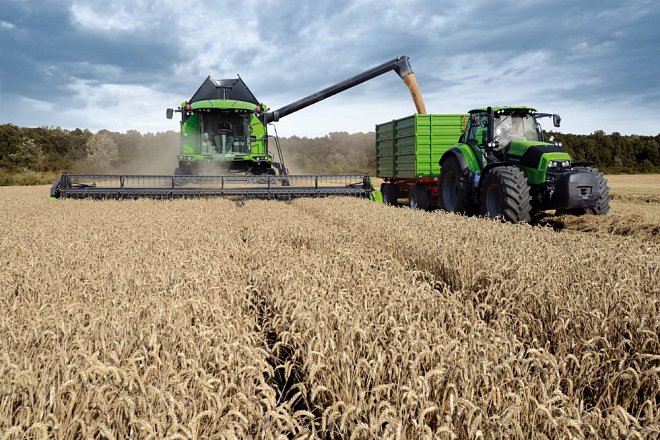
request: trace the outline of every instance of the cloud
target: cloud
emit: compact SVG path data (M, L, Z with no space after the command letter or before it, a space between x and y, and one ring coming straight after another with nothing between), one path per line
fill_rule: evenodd
M141 24L141 16L129 12L122 6L113 11L109 14L100 14L97 12L98 4L94 9L90 6L86 4L76 4L71 5L71 10L72 20L76 23L87 29L105 31L129 31L137 29Z
M41 125L50 119L66 127L166 129L173 125L161 117L162 109L188 99L207 75L228 79L240 74L258 98L275 109L401 54L409 55L431 112L456 112L491 104L526 104L579 118L573 126L565 116L566 127L585 133L601 121L607 131L657 133L656 119L660 118L660 62L653 57L660 39L660 9L651 1L604 1L594 4L560 0L529 3L478 0L473 2L409 0L320 0L313 2L246 0L240 3L182 3L173 1L117 0L92 6L82 1L45 1L6 2L0 15L0 32L7 29L0 44L0 56L11 61L0 65L0 94L6 105L0 108L0 121L26 125ZM393 72L281 120L282 132L313 135L339 129L366 131L373 128L374 121L412 113L407 90ZM31 106L35 102L50 103L61 114L7 110ZM113 104L113 92L117 101L134 103L133 112L122 112L120 104ZM152 103L142 107L137 97ZM589 118L589 108L600 117Z

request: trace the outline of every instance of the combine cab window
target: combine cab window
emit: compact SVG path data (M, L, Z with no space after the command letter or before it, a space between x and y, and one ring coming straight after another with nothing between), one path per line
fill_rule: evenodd
M538 141L540 140L535 117L529 114L514 114L504 115L496 115L494 121L495 137L499 136L499 142L505 145L513 141Z
M250 154L249 129L249 123L248 116L242 113L226 112L211 112L202 114L201 141L202 153L207 155Z

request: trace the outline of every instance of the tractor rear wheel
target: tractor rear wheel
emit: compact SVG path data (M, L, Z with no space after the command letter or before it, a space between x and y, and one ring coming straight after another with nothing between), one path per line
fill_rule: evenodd
M409 206L414 209L428 210L429 206L429 200L428 193L425 188L421 185L415 185L410 189L409 196Z
M507 221L515 223L530 221L531 215L531 204L530 189L527 181L522 171L516 167L510 166L501 166L489 170L483 178L481 188L481 212L484 216L488 216L494 218L502 218Z
M469 210L471 203L470 196L462 169L458 161L455 157L450 157L442 162L441 171L439 181L439 198L438 203L440 208L448 212L465 213Z
M398 201L398 185L391 183L381 183L381 191L383 199L383 204L388 205L396 205Z

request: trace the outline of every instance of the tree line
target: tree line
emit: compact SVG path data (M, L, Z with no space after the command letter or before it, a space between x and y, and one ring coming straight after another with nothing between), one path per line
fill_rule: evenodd
M179 133L172 131L144 134L134 130L121 133L102 130L96 133L82 129L68 130L57 127L26 128L3 123L0 127L0 184L29 183L45 183L60 171L79 172L117 172L126 173L171 174L176 166L179 141ZM375 136L374 132L358 133L334 132L324 136L312 138L294 136L279 139L286 163L292 173L328 174L341 173L364 173L375 174ZM655 136L622 135L618 133L607 134L600 130L588 135L581 135L552 132L546 133L562 143L575 160L591 162L607 173L643 173L660 172L660 134ZM277 157L275 141L270 141L270 151Z

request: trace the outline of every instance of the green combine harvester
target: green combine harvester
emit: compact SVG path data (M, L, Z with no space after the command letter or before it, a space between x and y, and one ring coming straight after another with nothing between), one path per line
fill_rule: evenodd
M534 108L519 106L474 109L467 114L420 114L381 124L376 126L377 176L384 179L379 196L385 204L397 204L400 198L407 198L411 207L423 209L440 208L450 212L498 217L513 222L527 222L547 209L563 213L605 215L609 210L609 189L603 174L589 164L574 162L559 142L550 137L546 140L540 124L542 118L551 118L555 127L560 127L560 117L556 114L539 113Z
M288 174L277 136L271 136L268 131L269 125L292 113L393 70L401 77L410 90L418 112L425 113L423 101L407 56L400 56L341 82L273 111L255 97L241 78L216 80L209 76L188 101L183 102L178 109L167 109L166 116L171 119L176 111L181 114L181 146L177 167L172 175L88 175L63 173L51 188L51 197L84 198L178 198L223 196L238 199L254 198L287 200L297 197L349 196L369 197L373 189L368 175L338 175L294 176ZM277 157L270 151L274 142Z

